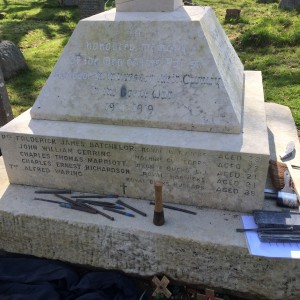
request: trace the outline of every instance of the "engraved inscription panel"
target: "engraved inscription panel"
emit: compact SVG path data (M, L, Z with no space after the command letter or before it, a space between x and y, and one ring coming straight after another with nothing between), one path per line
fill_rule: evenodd
M154 195L153 186L155 179L164 182L164 196L166 202L171 202L223 209L247 211L253 209L253 201L261 203L265 181L261 180L265 173L264 156L239 153L227 153L212 151L116 143L101 141L70 139L1 133L5 148L9 149L11 159L5 156L5 163L9 177L16 183L70 189L89 192L113 193L134 198L153 199Z
M218 55L225 59L232 58L228 64L217 66L215 60L215 53L211 51L206 36L201 28L200 22L181 22L177 24L175 20L151 21L150 20L121 22L81 22L75 31L36 102L32 110L32 117L39 118L102 123L206 131L239 133L240 129L242 96L243 82L239 79L243 77L243 68L233 49L221 27L216 27L215 36L222 41L222 52L218 51ZM233 83L239 83L238 93L227 93ZM229 65L236 65L234 72L230 73ZM233 77L232 81L224 77L224 73ZM211 22L217 22L213 17ZM226 68L225 72L219 69Z

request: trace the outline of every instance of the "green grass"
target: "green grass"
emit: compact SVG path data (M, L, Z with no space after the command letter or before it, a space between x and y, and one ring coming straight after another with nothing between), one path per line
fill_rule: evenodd
M215 11L217 16L243 63L246 70L257 70L262 71L265 97L265 101L272 102L288 106L291 110L298 129L300 129L300 10L283 10L278 8L278 1L270 0L269 3L264 4L254 0L233 0L229 1L209 0L193 0L198 4L211 6ZM241 9L241 18L238 20L225 21L225 16L227 8L236 8Z
M300 129L300 10L283 10L278 8L279 1L271 0L266 3L260 3L256 0L194 0L194 4L207 5L212 7L247 70L262 70L265 96L265 100L289 106L292 111L297 127ZM32 105L53 68L71 34L79 20L79 13L77 8L66 8L59 6L57 0L0 0L0 12L4 18L0 20L0 39L9 39L18 45L22 51L30 69L7 83L7 88L15 116L19 114ZM227 8L236 8L241 9L241 18L224 21Z
M32 106L40 91L51 72L62 51L79 20L78 8L66 8L59 6L58 1L18 0L7 0L4 2L0 0L0 12L5 16L0 22L0 40L11 40L20 48L24 55L28 65L29 69L17 77L8 81L6 85L13 110L14 116L18 115Z

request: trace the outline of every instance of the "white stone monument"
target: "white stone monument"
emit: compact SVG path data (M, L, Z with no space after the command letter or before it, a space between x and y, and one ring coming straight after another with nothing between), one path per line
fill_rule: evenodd
M134 198L153 199L154 195L153 183L157 180L163 181L164 201L198 206L239 211L248 211L261 208L269 158L269 150L262 84L260 72L244 72L243 66L210 7L181 6L181 1L171 0L158 7L156 1L135 0L137 13L129 2L117 1L117 8L80 21L32 109L0 129L1 147L10 183L57 188L65 188L79 191L103 193L113 193Z
M146 0L116 0L116 10L120 12L160 12L173 11L177 9L179 7L183 5L183 1L181 0L150 0L152 1Z

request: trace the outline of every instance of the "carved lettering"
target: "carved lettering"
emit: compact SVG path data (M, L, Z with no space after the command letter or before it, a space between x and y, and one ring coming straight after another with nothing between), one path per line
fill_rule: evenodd
M168 147L162 147L100 141L57 138L46 138L22 135L10 135L2 134L1 138L11 143L14 154L14 161L7 161L7 170L20 170L32 175L36 173L49 178L62 176L63 180L74 179L79 177L92 176L91 178L97 178L97 185L103 185L107 182L117 182L118 186L126 182L127 187L126 192L136 186L142 190L152 189L154 181L159 179L165 183L166 187L178 192L187 191L194 191L200 198L205 194L222 193L226 195L236 195L233 197L257 197L257 189L260 185L258 172L261 159L254 155L242 155L234 153L208 152L203 150L183 149ZM140 109L137 102L136 110ZM146 106L142 106L143 111Z

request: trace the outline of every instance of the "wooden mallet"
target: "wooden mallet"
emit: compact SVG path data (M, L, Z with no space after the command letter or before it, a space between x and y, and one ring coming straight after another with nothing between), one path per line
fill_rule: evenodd
M155 201L154 214L153 221L154 225L159 226L163 225L165 223L164 216L163 206L162 193L162 188L163 184L160 182L155 182L154 186L155 188Z

